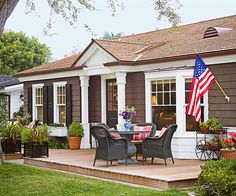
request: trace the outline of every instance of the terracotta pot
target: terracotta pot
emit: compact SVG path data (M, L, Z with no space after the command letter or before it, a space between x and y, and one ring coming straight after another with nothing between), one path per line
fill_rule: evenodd
M217 128L214 130L216 134L220 134L221 133L223 129L221 128Z
M211 142L211 145L212 149L219 149L221 147L219 142Z
M68 137L69 145L71 150L80 149L81 139L81 137Z
M208 133L209 132L209 128L204 126L200 126L200 131L203 133Z
M221 156L226 159L236 159L236 150L225 149L221 149Z

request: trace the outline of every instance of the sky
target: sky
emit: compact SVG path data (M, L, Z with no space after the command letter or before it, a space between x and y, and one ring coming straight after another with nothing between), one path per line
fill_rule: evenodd
M36 13L33 12L26 14L25 9L26 0L20 0L17 6L8 20L5 26L5 30L20 31L24 32L28 37L35 36L41 43L45 43L52 51L52 60L60 59L72 54L72 51L82 51L90 42L93 37L83 26L86 24L98 35L94 38L101 38L105 32L121 33L125 35L135 34L170 27L170 25L166 20L156 21L153 3L153 0L123 0L124 8L117 10L116 16L111 16L111 12L107 7L106 0L97 0L96 6L100 10L92 12L84 12L79 15L79 19L75 26L75 28L71 26L60 16L54 14L52 18L54 22L54 26L51 32L52 36L45 36L43 33L43 29L45 28L49 18L50 12L49 8L47 4L47 0L34 0L36 8ZM179 0L183 6L178 10L178 12L181 18L181 25L227 16L234 15L236 14L236 0Z

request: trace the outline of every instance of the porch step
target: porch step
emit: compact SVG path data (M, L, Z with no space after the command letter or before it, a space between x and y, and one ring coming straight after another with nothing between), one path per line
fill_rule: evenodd
M84 175L97 177L107 179L134 184L151 187L156 188L164 189L175 188L184 188L191 187L195 185L197 181L197 177L186 177L180 176L178 179L174 178L173 179L169 178L156 178L145 176L132 174L128 174L124 172L114 171L108 169L95 167L89 167L78 165L65 164L63 163L55 162L45 159L46 160L29 158L25 157L24 159L24 163L28 165L30 165L48 168L65 171ZM129 166L127 166L127 170L129 170Z

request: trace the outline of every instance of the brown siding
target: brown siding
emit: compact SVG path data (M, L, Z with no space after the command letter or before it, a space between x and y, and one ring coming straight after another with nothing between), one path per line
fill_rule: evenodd
M136 72L134 73L129 73L127 74L126 89L126 104L130 106L135 106L137 110L137 115L134 119L133 121L136 122L145 122L145 77L143 72Z
M80 108L80 82L79 77L69 77L67 78L63 78L46 80L42 80L30 82L24 82L24 111L27 111L28 97L28 93L27 89L32 86L32 84L44 83L44 85L53 85L53 82L67 81L68 84L69 82L72 86L72 120L75 121L81 121Z
M101 80L100 76L91 76L89 80L89 122L101 122Z
M230 102L226 101L223 94L215 82L212 86L209 91L209 117L216 117L220 119L224 124L226 126L236 126L236 65L235 63L233 64L229 64L219 65L209 66L209 68L212 72L216 79L220 84L224 90L226 94L230 97Z

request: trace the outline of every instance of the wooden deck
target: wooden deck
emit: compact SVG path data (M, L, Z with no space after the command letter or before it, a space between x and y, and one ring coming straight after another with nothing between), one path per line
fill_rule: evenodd
M196 160L183 160L175 159L175 165L172 164L171 160L168 160L166 167L164 164L164 160L160 159L155 159L153 165L149 159L144 165L140 164L130 165L126 166L124 165L120 165L115 161L113 161L113 164L106 168L106 162L101 160L97 160L95 168L93 166L93 162L95 151L94 149L72 150L59 150L50 150L48 158L24 158L24 163L26 164L49 168L71 172L85 175L92 176L124 182L153 187L158 188L183 188L192 186L196 183L198 174L200 173L200 165L204 164L203 162Z

